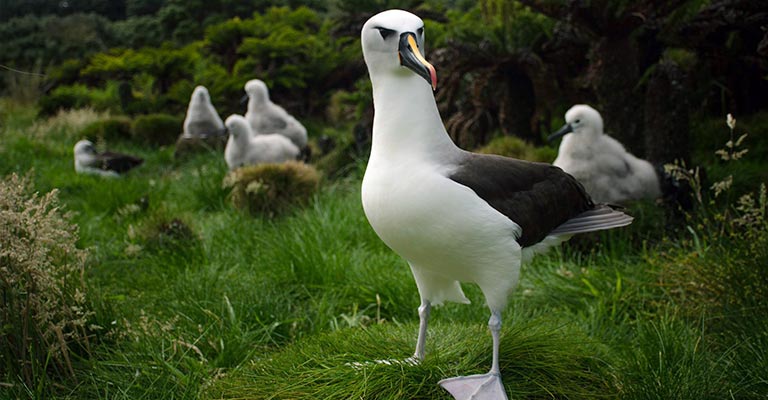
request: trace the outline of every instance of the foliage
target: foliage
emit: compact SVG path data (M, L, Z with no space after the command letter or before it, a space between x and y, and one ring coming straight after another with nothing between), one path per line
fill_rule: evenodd
M495 154L530 161L551 163L557 157L557 150L550 147L536 147L526 142L519 138L512 136L501 136L491 140L488 144L476 150L480 153Z
M51 77L58 86L44 101L43 110L49 114L62 107L93 105L82 89L82 83L73 84L73 80L86 83L88 87L116 88L129 85L130 100L122 104L122 111L131 114L147 113L161 108L170 112L183 112L195 85L208 86L213 101L223 113L242 112L235 99L241 98L244 82L257 77L269 84L271 97L291 111L298 109L305 113L323 112L333 90L351 84L363 73L359 45L355 39L331 37L332 24L308 8L291 9L285 8L269 8L264 14L256 14L246 19L236 18L218 23L208 24L203 39L180 48L168 42L157 47L129 48L114 48L91 56L81 66L70 62L53 70ZM134 19L126 21L121 29L140 29L154 38L155 22L142 16L144 22ZM139 35L133 35L132 47L147 41Z
M41 196L34 192L30 178L13 174L0 182L0 293L0 333L0 363L3 367L5 380L19 382L35 395L43 397L52 390L53 382L63 377L74 378L73 358L89 349L87 320L91 315L86 298L87 291L83 277L86 252L75 246L78 236L77 226L71 223L72 214L62 213L57 190Z
M242 77L243 82L253 78L262 79L270 88L272 97L279 99L286 93L292 94L291 98L296 99L303 98L300 104L303 111L311 113L316 106L321 112L328 100L330 90L348 84L349 75L357 77L362 71L359 42L350 38L334 38L330 33L333 24L320 18L317 13L306 8L291 10L287 8L271 8L262 15L254 15L254 25L260 29L254 35L244 38L237 50L239 57L233 68L233 74ZM290 109L293 104L285 104Z
M122 116L116 116L96 121L88 125L80 131L80 136L88 139L92 141L110 141L116 139L129 139L131 136L131 121L128 117Z
M536 54L551 35L554 21L515 2L505 5L492 6L485 3L478 4L468 12L447 12L449 22L442 28L436 42L443 48L436 53L435 63L440 66L440 90L437 97L449 133L460 146L467 148L481 146L491 138L491 132L499 130L506 135L516 135L526 140L539 143L541 139L541 122L536 119L537 105L554 95L547 85L549 71Z
M32 71L28 71L10 70L5 72L5 78L4 82L0 82L0 87L5 86L5 90L8 97L17 103L32 104L38 101L42 93L42 85L44 76L41 72L39 63Z
M285 210L291 206L298 204L306 204L317 190L319 184L320 176L314 167L300 162L287 162L278 164L263 164L242 167L230 172L225 178L222 185L226 188L231 188L231 197L233 205L237 208L248 211L254 214L271 214Z
M75 110L61 110L53 116L43 119L38 119L24 132L29 136L42 141L47 140L64 140L72 144L79 140L81 131L91 124L103 119L109 119L109 114L104 112L100 112L90 108L84 108Z
M67 59L82 58L99 51L103 51L116 44L114 38L109 21L104 17L94 14L74 14L64 17L50 16L42 17L28 16L12 19L0 25L0 37L3 37L3 50L0 54L0 64L7 65L23 70L31 68L38 63L45 67L53 64L57 64Z
M183 118L167 114L149 114L139 116L134 119L131 128L131 135L136 142L153 145L168 145L174 143L177 138L182 131Z
M109 85L103 89L93 89L81 84L77 84L70 86L62 86L55 89L49 94L42 97L38 104L41 116L48 116L53 115L62 110L69 110L90 107L100 111L114 110L119 104L117 100L117 86L114 84Z
M724 346L733 346L733 374L750 377L752 372L743 372L738 366L747 363L765 367L765 357L754 352L755 343L765 343L764 320L760 317L767 308L768 266L768 194L764 180L758 184L751 182L746 191L733 185L734 175L724 176L710 185L702 179L701 168L689 168L679 165L669 165L665 167L679 178L688 181L693 189L697 207L695 214L689 214L687 220L689 237L683 239L678 249L649 263L659 266L661 283L686 315L695 317L701 315L715 316L701 322L705 327L723 336ZM747 162L751 155L743 145L745 134L735 139L736 121L729 113L725 121L731 135L724 147L713 152L723 163L732 165L731 170L739 164ZM745 397L754 397L768 388L765 380L758 378L731 390ZM703 385L704 390L713 389Z
M159 47L163 44L164 35L160 21L156 16L150 15L145 15L114 22L112 27L115 37L115 41L121 46L137 49L147 47Z

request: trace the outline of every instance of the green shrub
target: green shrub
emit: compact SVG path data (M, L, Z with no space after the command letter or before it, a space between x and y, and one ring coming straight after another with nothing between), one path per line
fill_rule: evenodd
M131 121L128 117L122 116L116 116L94 122L86 126L80 133L81 136L93 141L100 140L129 139L131 136Z
M488 154L495 154L530 161L551 163L557 157L557 150L549 147L536 147L517 137L511 136L501 136L491 140L488 144L478 149L477 152Z
M230 194L232 202L235 207L255 214L259 213L268 215L283 211L293 205L305 204L317 190L319 185L320 175L314 167L300 162L288 162L277 164L271 163L243 167L230 172L225 178L223 184L224 188L231 188Z
M131 134L134 139L142 143L153 145L166 145L173 144L182 130L183 120L179 117L166 114L150 114L137 117L133 122L131 129Z
M41 98L39 102L40 114L44 116L54 115L60 110L83 108L88 106L100 111L119 111L120 104L117 92L117 82L112 82L102 89L92 88L81 84L77 84L70 86L61 86L56 88L48 95Z
M7 382L22 382L28 389L35 388L34 397L45 398L57 378L74 378L73 353L81 353L88 348L86 324L90 315L83 278L86 252L76 247L78 236L77 225L70 223L68 214L62 214L56 190L41 196L33 192L30 180L13 174L0 182L0 371L4 371L0 378Z
M90 98L88 94L88 89L83 85L74 85L72 86L64 86L56 88L48 95L42 97L39 102L40 114L46 116L54 115L60 110L79 108L84 107L90 103Z

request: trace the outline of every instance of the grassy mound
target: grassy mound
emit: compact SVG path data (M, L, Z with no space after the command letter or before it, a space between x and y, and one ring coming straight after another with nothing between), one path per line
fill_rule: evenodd
M405 359L412 354L418 324L382 324L363 329L348 329L311 338L287 347L276 354L256 358L247 368L213 384L207 394L214 398L277 398L310 399L327 398L404 399L450 398L447 392L438 386L438 381L449 377L487 372L491 362L491 336L484 324L437 323L430 327L426 359L416 366L395 362L389 364L377 363L373 360ZM502 331L500 362L505 385L511 398L590 398L613 397L618 390L607 377L605 363L600 360L600 349L573 327L558 326L539 319L523 320L510 322Z
M233 205L239 209L248 211L255 214L274 214L295 205L306 204L318 188L320 176L315 168L301 162L288 162L276 164L261 164L239 168L229 173L225 178L223 184L224 188L231 188L231 197Z

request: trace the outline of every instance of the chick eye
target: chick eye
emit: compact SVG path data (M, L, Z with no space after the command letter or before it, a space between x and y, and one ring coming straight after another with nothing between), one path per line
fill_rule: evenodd
M374 28L378 30L379 30L380 33L383 39L386 40L387 38L388 37L395 33L395 31L393 30L381 27Z
M577 123L580 123L580 119L578 119L573 122Z
M418 36L422 36L424 33L424 27L422 27L418 29L417 32L420 35Z

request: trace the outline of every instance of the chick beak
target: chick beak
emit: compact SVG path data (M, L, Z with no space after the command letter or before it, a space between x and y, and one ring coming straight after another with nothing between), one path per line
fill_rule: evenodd
M550 142L569 133L573 132L573 128L571 124L567 123L557 131L548 136L547 140Z

